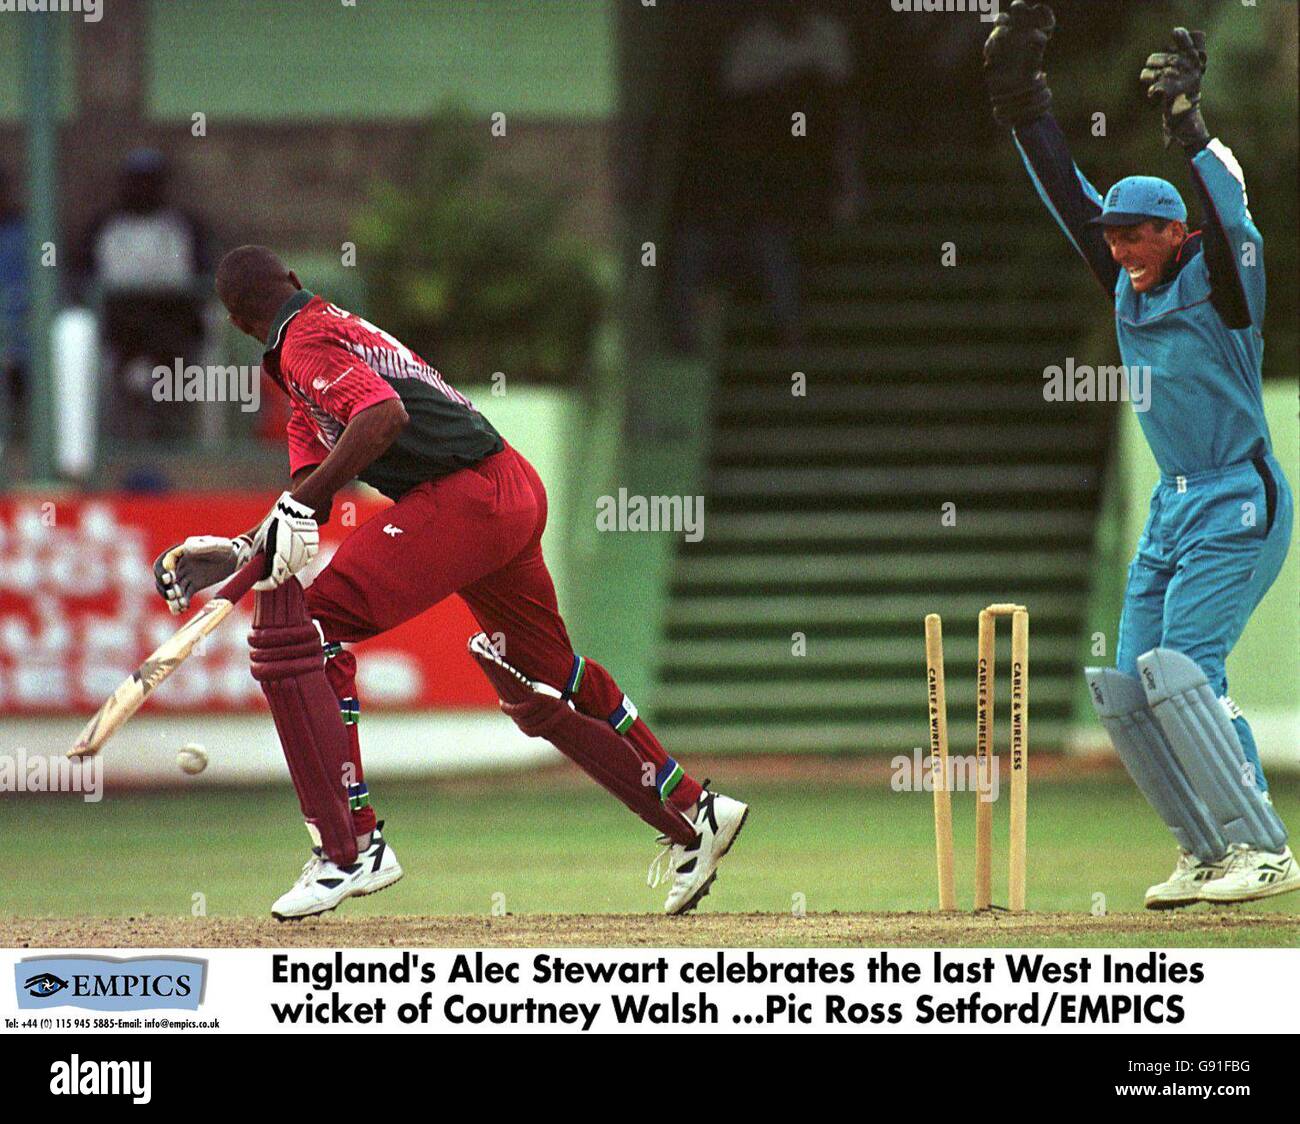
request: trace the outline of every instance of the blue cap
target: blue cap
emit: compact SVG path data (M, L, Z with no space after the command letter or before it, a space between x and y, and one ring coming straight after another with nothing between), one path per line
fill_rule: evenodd
M1183 222L1187 219L1187 209L1176 187L1166 180L1149 176L1130 176L1115 183L1106 194L1101 215L1091 220L1090 223L1111 226L1133 225L1152 218Z

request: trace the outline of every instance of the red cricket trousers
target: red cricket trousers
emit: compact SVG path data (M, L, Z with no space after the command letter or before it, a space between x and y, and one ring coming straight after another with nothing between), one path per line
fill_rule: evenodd
M509 446L476 465L420 485L353 531L305 593L308 612L319 623L330 652L335 644L365 640L410 619L452 594L459 594L490 638L504 637L504 657L527 676L563 690L575 668L575 656L540 545L547 518L547 499L543 483L529 461ZM350 727L355 790L365 791L356 717L355 657L340 649L327 659L325 670ZM572 700L578 711L606 721L622 706L623 693L607 670L589 659ZM659 769L669 760L668 754L640 717L624 734ZM667 798L674 806L685 810L699 797L700 785L686 775ZM377 817L368 802L354 799L354 822L359 835L372 830Z

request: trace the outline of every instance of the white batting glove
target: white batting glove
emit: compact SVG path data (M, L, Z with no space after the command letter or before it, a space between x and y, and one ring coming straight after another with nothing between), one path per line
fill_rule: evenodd
M284 491L270 513L260 526L253 540L253 551L262 550L266 555L269 575L253 586L254 591L267 591L278 587L312 561L319 549L319 530L313 510L292 499L290 492Z
M173 614L183 613L189 608L192 597L200 591L229 577L253 555L252 544L250 537L242 536L235 539L207 535L190 537L165 551L156 559L153 567L156 587Z

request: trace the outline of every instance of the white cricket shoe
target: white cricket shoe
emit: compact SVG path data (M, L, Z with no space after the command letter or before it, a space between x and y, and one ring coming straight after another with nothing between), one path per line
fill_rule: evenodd
M373 894L393 884L402 877L403 871L394 852L381 835L382 821L372 832L369 846L359 854L355 862L346 866L338 865L323 856L318 847L312 849L312 856L304 866L295 884L272 905L272 916L278 920L295 920L331 911L349 897Z
M658 886L671 872L673 881L664 906L664 912L671 915L689 912L707 895L716 876L717 865L733 844L745 822L749 809L747 805L721 794L710 792L706 788L700 796L693 825L698 835L691 844L674 843L665 835L657 839L665 847L651 864L647 881L650 886Z
M1280 853L1251 848L1245 845L1234 845L1223 877L1202 886L1200 900L1221 904L1230 904L1266 898L1300 889L1300 869L1289 847L1284 847Z
M1179 908L1200 902L1202 888L1207 882L1221 878L1226 871L1229 860L1228 856L1214 862L1203 862L1190 852L1182 851L1171 875L1167 880L1149 887L1145 895L1145 908L1155 910Z

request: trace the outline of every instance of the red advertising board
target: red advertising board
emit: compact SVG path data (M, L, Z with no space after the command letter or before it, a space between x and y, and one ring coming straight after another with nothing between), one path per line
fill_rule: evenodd
M50 501L0 496L0 713L34 715L92 711L185 618L172 616L154 590L151 563L162 550L192 534L237 534L259 523L274 498L261 494L214 492L161 496L99 495ZM358 688L364 710L494 707L496 696L467 653L466 640L478 628L464 603L454 596L401 627L352 647L358 659ZM250 596L180 669L152 694L146 708L178 712L262 710L260 688L249 675L247 639L253 609ZM350 530L388 505L385 501L350 495L336 499L333 518L322 530L321 551L308 574L320 569Z

